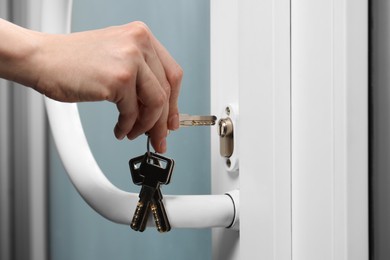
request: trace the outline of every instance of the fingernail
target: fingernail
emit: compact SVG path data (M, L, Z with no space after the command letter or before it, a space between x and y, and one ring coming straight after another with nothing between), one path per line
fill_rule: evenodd
M165 153L167 148L167 145L165 137L161 142L159 146L160 153Z
M118 125L116 125L114 129L114 134L118 140L123 140L126 135L127 134L121 133L120 132Z
M169 125L172 130L175 130L179 128L179 115L177 114L175 114L171 116L169 120Z

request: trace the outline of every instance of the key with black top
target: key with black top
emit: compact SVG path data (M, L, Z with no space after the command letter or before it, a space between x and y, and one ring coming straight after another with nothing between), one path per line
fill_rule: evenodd
M170 181L174 165L174 161L170 159L154 153L148 152L143 157L141 162L140 157L134 158L129 162L133 180L134 183L139 184L142 182L142 187L139 196L139 200L131 224L131 228L141 232L145 230L150 208L152 206L153 215L154 215L157 227L160 232L165 232L169 231L170 227L162 201L162 196L161 191L156 192L159 188L160 184L168 184Z
M165 208L162 202L162 194L160 190L160 184L168 184L170 181L174 165L174 161L157 154L149 153L147 157L146 156L141 164L140 169L141 175L143 175L144 179L142 184L141 195L140 201L144 200L144 203L150 202L149 206L152 211L153 215L155 219L156 225L159 232L166 232L170 230L170 225L168 219L166 215ZM146 228L147 214L146 212L142 218L143 220L140 226L142 231ZM151 193L154 191L153 197L150 200Z
M147 152L145 155L139 156L134 158L129 161L129 165L132 179L134 184L138 185L142 185L144 178L140 171L141 164L143 161L145 159L143 158L149 154ZM130 223L131 228L138 231L139 230L143 230L146 228L141 226L142 219L140 219L142 214L147 216L148 214L148 208L143 207L143 203L138 202L135 213L133 214L133 218L131 224ZM146 211L144 213L140 213L141 209ZM141 193L138 195L141 196Z
M130 159L129 162L129 166L133 183L137 185L142 185L143 179L144 181L144 177L140 172L140 168L141 164L144 159L145 155L146 157L148 153L144 153L146 154Z
M166 163L168 160L172 161L173 165L172 167L174 167L174 160L172 159L167 158L155 153L149 152L148 152L143 155L134 158L129 160L129 165L133 183L137 185L142 185L142 184L144 180L144 175L142 175L141 170L141 163L145 160L145 156L149 156L149 162L152 162L157 165L161 167L162 167L160 162ZM171 174L166 183L162 183L166 185L169 184L171 179L172 173Z
M164 198L161 192L160 187L158 187L155 192L152 200L150 205L150 209L153 215L157 229L161 233L170 231L171 227L165 209L162 199ZM129 163L132 179L134 184L138 185L142 185L144 178L141 174L140 167L143 160L145 156L149 156L147 152L145 155L134 158L129 161ZM159 159L155 156L152 156L151 158L154 164L161 166ZM136 225L135 221L139 221L137 216L134 220L133 226ZM168 184L170 181L170 177L169 180L164 184ZM143 227L138 228L142 229Z
M159 185L155 192L150 205L150 209L153 215L158 232L162 233L169 232L171 228L168 217L166 213L165 207L163 201L163 196ZM153 157L153 162L157 165L161 166L160 161L155 157ZM165 185L169 184L171 179L172 173L165 184Z

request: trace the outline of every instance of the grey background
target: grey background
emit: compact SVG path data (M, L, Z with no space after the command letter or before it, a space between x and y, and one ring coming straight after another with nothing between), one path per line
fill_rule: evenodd
M0 260L6 260L11 259L16 260L23 259L46 259L47 224L46 213L46 156L46 115L43 104L43 97L33 90L11 82L0 80L0 200ZM40 14L41 0L0 0L0 17L22 26L39 31L41 18Z
M386 260L390 258L390 156L390 48L390 2L382 0L372 0L371 2L371 42L370 59L371 57L370 78L370 91L371 95L370 100L370 259L375 260Z
M204 260L211 259L211 230L196 230L174 229L167 234L160 234L153 228L149 228L143 233L134 232L129 226L115 224L105 219L92 210L81 198L70 183L62 166L52 141L50 147L49 183L50 245L50 259L56 260L143 259L200 259ZM127 23L131 21L140 20L145 22L183 68L184 74L179 105L181 112L196 114L208 114L210 108L209 79L209 0L156 0L132 1L74 0L72 31L80 31ZM88 140L98 163L111 182L118 187L126 191L139 192L139 187L132 184L128 164L130 158L143 154L146 150L146 137L141 137L134 141L118 141L114 138L112 130L117 118L116 106L107 102L79 104L80 114ZM176 165L171 184L163 189L164 194L210 194L210 128L186 128L170 134L168 141L168 149L167 156L175 159Z

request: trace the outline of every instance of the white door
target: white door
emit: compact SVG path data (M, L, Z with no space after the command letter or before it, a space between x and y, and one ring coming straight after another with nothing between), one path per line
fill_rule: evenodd
M215 259L368 259L368 146L368 108L367 104L368 74L368 3L364 0L306 0L251 0L231 1L212 0L211 5L211 66L212 108L216 114L231 103L239 102L239 172L234 174L228 172L225 163L218 154L218 137L214 135L212 155L213 175L213 189L216 193L240 187L240 235L229 230L213 232L213 250Z

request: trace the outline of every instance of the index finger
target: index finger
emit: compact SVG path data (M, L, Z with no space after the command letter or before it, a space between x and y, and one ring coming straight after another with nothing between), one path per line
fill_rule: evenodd
M145 61L140 68L138 73L137 86L137 95L141 106L139 108L139 115L136 123L130 133L127 135L130 140L134 139L138 136L150 130L158 120L163 110L166 98L166 94L162 89L158 80L151 70Z
M161 43L152 35L152 42L163 67L168 81L171 87L171 91L169 99L169 105L168 128L171 130L175 130L179 128L179 118L178 99L180 91L183 74L183 70L180 66L173 58Z

